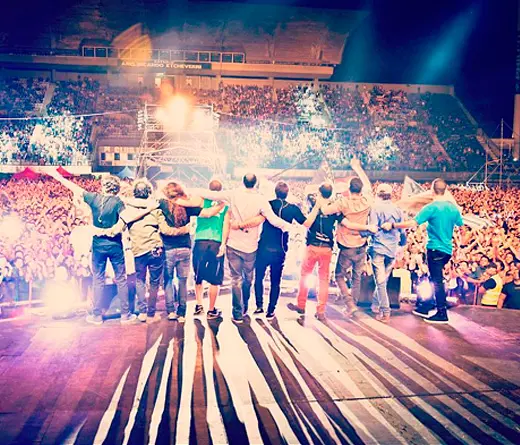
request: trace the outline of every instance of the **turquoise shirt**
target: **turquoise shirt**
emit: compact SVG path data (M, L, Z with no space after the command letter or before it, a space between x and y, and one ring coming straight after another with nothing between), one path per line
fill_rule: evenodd
M463 225L462 216L457 206L451 202L447 201L435 201L425 206L416 216L415 220L419 225L428 222L427 230L428 238L427 249L439 251L451 255L453 248L452 244L454 227Z

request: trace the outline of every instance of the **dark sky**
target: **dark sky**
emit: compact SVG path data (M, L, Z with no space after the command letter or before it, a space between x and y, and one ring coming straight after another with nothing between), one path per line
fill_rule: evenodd
M349 9L363 9L371 12L348 39L342 65L336 69L334 80L342 80L375 82L453 84L458 95L484 129L491 135L503 117L507 123L512 124L514 92L517 0L386 0L251 0L251 3L278 4L313 7ZM13 2L5 9L0 17L0 29L14 29L21 35L44 28L47 22L55 20L55 14L64 13L76 0L55 0L48 2L26 0L22 2ZM148 17L162 16L162 9L174 10L182 3L186 6L186 0L132 0L133 5L148 5L152 13ZM129 4L124 0L102 0L121 4L122 10L129 10ZM122 12L121 20L136 20L135 16L125 17ZM244 4L245 0L234 0Z

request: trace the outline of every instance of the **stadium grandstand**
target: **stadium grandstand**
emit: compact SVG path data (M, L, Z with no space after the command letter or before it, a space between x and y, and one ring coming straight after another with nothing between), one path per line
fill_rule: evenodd
M219 118L219 128L214 128L217 150L226 160L226 172L245 165L256 168L291 169L290 174L312 175L304 169L316 169L324 160L340 171L352 156L359 157L375 178L401 179L407 171L415 171L418 178L429 179L436 169L450 174L454 179L468 180L488 163L497 163L499 159L498 143L489 139L455 94L453 86L368 84L330 82L336 66L341 63L349 36L366 15L363 11L323 10L289 7L277 7L275 15L267 5L204 3L184 5L163 30L150 30L143 24L131 25L108 19L114 15L110 6L92 0L69 10L69 17L39 36L38 47L27 48L19 37L4 35L0 55L1 72L0 97L2 164L6 167L58 165L106 170L138 166L145 128L138 122L145 105L164 102L165 91L188 98L191 106L210 105ZM142 17L142 11L134 5L136 16Z

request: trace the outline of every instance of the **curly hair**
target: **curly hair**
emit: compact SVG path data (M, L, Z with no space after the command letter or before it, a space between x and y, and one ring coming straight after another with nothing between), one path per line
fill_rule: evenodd
M187 197L181 184L170 180L164 188L163 192L167 200L169 210L173 216L174 224L175 227L181 227L187 224L189 221L186 210L183 206L176 204L176 200L179 198L185 198Z
M112 175L108 175L108 176L103 177L101 183L103 191L106 194L116 195L119 193L120 189L120 181L118 177Z
M153 191L153 188L151 184L148 180L144 178L140 178L140 179L135 180L133 184L133 194L135 198L138 198L145 199L149 198Z

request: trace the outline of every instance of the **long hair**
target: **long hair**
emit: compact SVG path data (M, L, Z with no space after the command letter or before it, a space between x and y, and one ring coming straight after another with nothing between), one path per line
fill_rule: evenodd
M187 215L186 210L183 206L176 204L176 199L181 198L186 198L186 195L182 186L178 183L172 181L167 183L167 184L163 190L163 192L167 200L169 210L173 216L174 222L174 227L181 227L185 225L189 222Z

